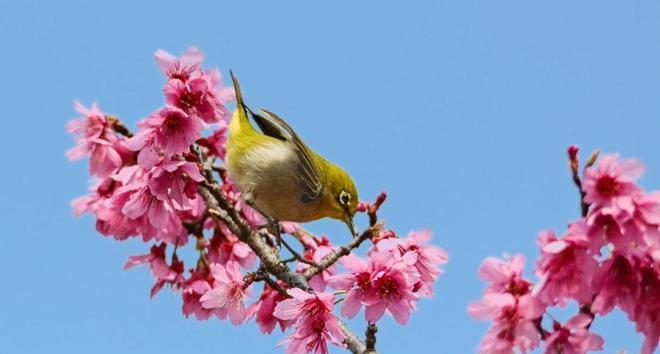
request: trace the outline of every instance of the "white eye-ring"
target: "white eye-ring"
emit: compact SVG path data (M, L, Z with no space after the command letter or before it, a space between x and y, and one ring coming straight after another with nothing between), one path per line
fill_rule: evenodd
M342 191L339 196L339 200L340 204L344 205L348 205L350 202L351 196L348 192L344 191Z

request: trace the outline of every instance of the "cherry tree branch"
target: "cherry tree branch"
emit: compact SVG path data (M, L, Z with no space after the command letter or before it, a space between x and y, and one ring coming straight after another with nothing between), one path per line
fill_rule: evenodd
M338 261L342 257L351 253L351 251L357 248L365 241L370 239L377 234L382 228L382 224L377 224L366 229L359 237L355 238L349 243L338 248L336 250L324 257L318 262L305 270L303 273L306 279L309 279L330 267Z
M375 348L376 342L376 334L378 330L377 327L374 323L369 323L366 330L365 334L366 338L365 345L366 345L365 354L377 353L376 352Z

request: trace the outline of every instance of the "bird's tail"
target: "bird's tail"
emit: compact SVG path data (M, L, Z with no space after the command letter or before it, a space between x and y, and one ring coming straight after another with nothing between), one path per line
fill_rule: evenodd
M231 70L230 69L230 74L233 84L235 92L235 96L237 105L237 110L239 114L240 120L248 121L248 112L247 114L248 109L244 102L241 89L240 87L240 83Z

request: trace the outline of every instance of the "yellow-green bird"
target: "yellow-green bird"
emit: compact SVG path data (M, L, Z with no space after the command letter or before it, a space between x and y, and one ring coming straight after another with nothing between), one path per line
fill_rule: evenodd
M226 165L229 175L234 181L248 203L263 213L279 221L306 222L328 217L342 221L348 226L353 236L357 235L353 220L358 205L358 193L352 178L339 166L327 160L306 145L292 128L282 119L273 113L263 109L256 113L249 109L244 103L239 83L232 73L232 78L236 95L237 106L230 124L227 145ZM259 131L250 123L249 115L257 123Z

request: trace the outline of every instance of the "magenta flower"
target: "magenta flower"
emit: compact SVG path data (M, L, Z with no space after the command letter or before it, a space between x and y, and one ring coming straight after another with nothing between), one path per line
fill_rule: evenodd
M248 317L255 316L257 324L262 333L270 334L278 324L283 332L292 324L290 320L283 320L274 316L275 308L278 303L287 299L287 297L265 284L262 292L259 298L256 302L249 306L248 311ZM280 285L284 287L284 284L280 283Z
M617 254L612 254L602 265L597 274L594 284L597 290L597 295L590 309L595 313L603 315L609 312L617 305L627 313L632 313L639 295L639 285L641 278L638 269L624 256Z
M296 330L282 342L287 344L287 354L304 354L313 352L317 354L328 354L327 341L342 348L345 337L339 325L338 321L332 313L335 297L331 294L323 293L311 294L295 287L286 291L292 297L278 303L275 308L274 316L282 320L294 321Z
M348 273L341 273L333 276L328 279L328 285L335 289L347 291L341 309L341 315L350 319L356 316L360 309L367 293L371 291L371 278L373 271L371 264L355 255L350 254L341 258L342 263Z
M189 279L186 279L182 286L182 294L183 300L182 311L185 317L193 315L199 320L205 320L211 317L214 312L212 309L207 309L202 306L201 299L203 295L212 289L213 278L211 276L207 267L199 267L192 271Z
M300 224L298 223L293 222L281 221L280 223L280 227L283 233L294 234L300 230Z
M540 337L535 324L541 317L545 310L545 305L530 293L531 289L531 283L522 277L524 262L524 257L516 254L507 261L494 258L487 258L482 264L479 271L480 277L489 283L484 293L484 299L469 306L468 311L473 317L486 320L494 320L493 326L489 330L481 344L480 353L513 353L516 347L523 353L534 348L539 344Z
M116 194L113 198L113 202L116 207L121 207L121 212L129 218L140 222L140 231L143 237L147 240L155 236L159 239L166 242L182 245L187 242L186 232L171 200L163 200L154 195L143 176L142 178L118 189Z
M208 150L208 155L215 156L223 160L225 159L226 151L226 147L228 126L225 122L221 120L215 128L213 132L210 136L201 138L197 142L197 144L204 147Z
M229 261L226 266L215 264L211 264L211 272L215 281L212 289L206 292L201 298L202 307L209 309L217 309L219 318L223 319L229 317L232 324L237 325L242 323L246 317L245 298L249 296L248 284L245 282L238 263Z
M584 200L587 203L593 203L612 209L610 213L615 214L624 211L631 215L632 211L632 196L641 190L636 186L635 181L644 173L644 167L638 160L627 160L620 162L618 155L607 155L601 157L597 167L586 168L582 185L583 189L586 194Z
M164 89L167 104L177 107L191 115L197 116L205 122L209 124L217 123L221 121L228 121L230 115L229 110L225 107L227 103L233 100L233 88L226 88L222 86L219 70L203 73L200 77L191 78L186 82L176 79L169 80Z
M76 101L74 103L75 110L83 116L78 119L70 121L67 126L68 132L74 135L77 146L71 149L67 153L67 157L71 160L77 160L89 155L90 160L89 173L102 178L109 176L118 170L123 164L124 158L128 159L129 151L123 147L120 140L111 128L105 113L101 112L96 103L93 103L91 108L86 108L80 102Z
M590 332L586 327L593 320L590 316L583 314L579 314L568 321L565 327L555 322L554 327L554 332L549 335L546 339L546 348L544 352L546 354L562 353L563 354L584 354L590 351L598 351L602 350L604 342L600 336Z
M528 293L531 285L530 282L522 278L522 274L525 260L524 256L520 255L514 255L508 262L494 257L485 258L479 270L479 276L484 280L489 283L485 293L509 293L522 295Z
M225 225L221 225L215 228L214 234L209 243L207 257L210 262L217 263L224 265L231 261L236 262L243 268L251 268L256 260L256 255L248 245L242 242L234 235L233 235Z
M541 280L533 290L540 300L549 305L557 303L563 304L566 298L573 298L581 304L585 304L591 301L593 295L592 282L598 269L598 263L586 248L588 241L587 237L583 235L570 235L558 240L553 230L540 233L539 244L541 248L541 255L537 263L537 275Z
M167 106L153 113L149 117L138 123L141 131L127 141L127 147L134 151L138 151L152 147L156 147L168 154L177 154L189 151L189 146L199 138L203 127L202 123L197 117L189 115L177 107ZM150 162L154 158L144 158Z
M184 268L184 264L175 257L173 257L171 265L168 265L165 259L166 243L162 243L158 246L152 246L149 254L136 256L130 256L124 267L125 270L129 269L137 265L148 263L152 273L156 281L151 290L151 296L152 298L159 293L163 286L168 284L175 288L179 288L184 280L182 275Z
M429 297L433 295L433 284L442 272L439 266L446 264L448 260L448 256L445 250L438 247L426 244L431 240L431 231L427 229L411 232L406 239L396 239L398 246L402 253L411 252L416 255L416 260L415 266L419 274L419 278L421 282L418 286L420 294Z
M203 53L198 48L192 47L184 52L180 59L165 51L160 49L155 52L156 61L162 72L171 79L178 79L185 82L194 74L199 72L201 64L204 58Z
M540 337L534 322L543 315L546 307L531 294L526 294L518 297L508 293L486 293L482 301L471 303L467 311L470 315L478 319L495 321L487 333L480 346L480 353L487 354L495 353L502 354L508 353L513 354L515 347L524 353L533 349L539 345Z
M660 338L660 249L656 248L654 249L649 249L647 254L639 262L638 269L640 273L639 294L635 307L632 312L627 312L628 316L636 323L636 330L644 334L645 338L642 349L642 354L651 354L655 352Z
M370 257L374 271L371 276L370 290L363 296L363 302L366 306L365 317L370 323L374 323L380 319L386 310L391 314L398 323L403 325L407 324L410 314L414 308L413 302L419 300L413 291L415 282L410 280L419 278L415 268L416 258L415 253L407 253L402 256L398 252L384 251L374 252Z
M206 180L201 174L196 163L184 161L165 159L154 168L151 172L148 184L151 191L159 200L171 200L177 203L176 208L180 210L192 208L192 201L198 197L197 190L198 183Z
M137 235L139 223L137 223L127 217L121 212L121 208L117 208L112 200L114 191L120 187L121 183L113 178L107 178L96 183L91 189L91 194L73 200L71 204L75 216L79 216L84 213L89 212L93 213L96 218L96 228L98 232L105 236L112 236L117 240L124 240L131 236Z

